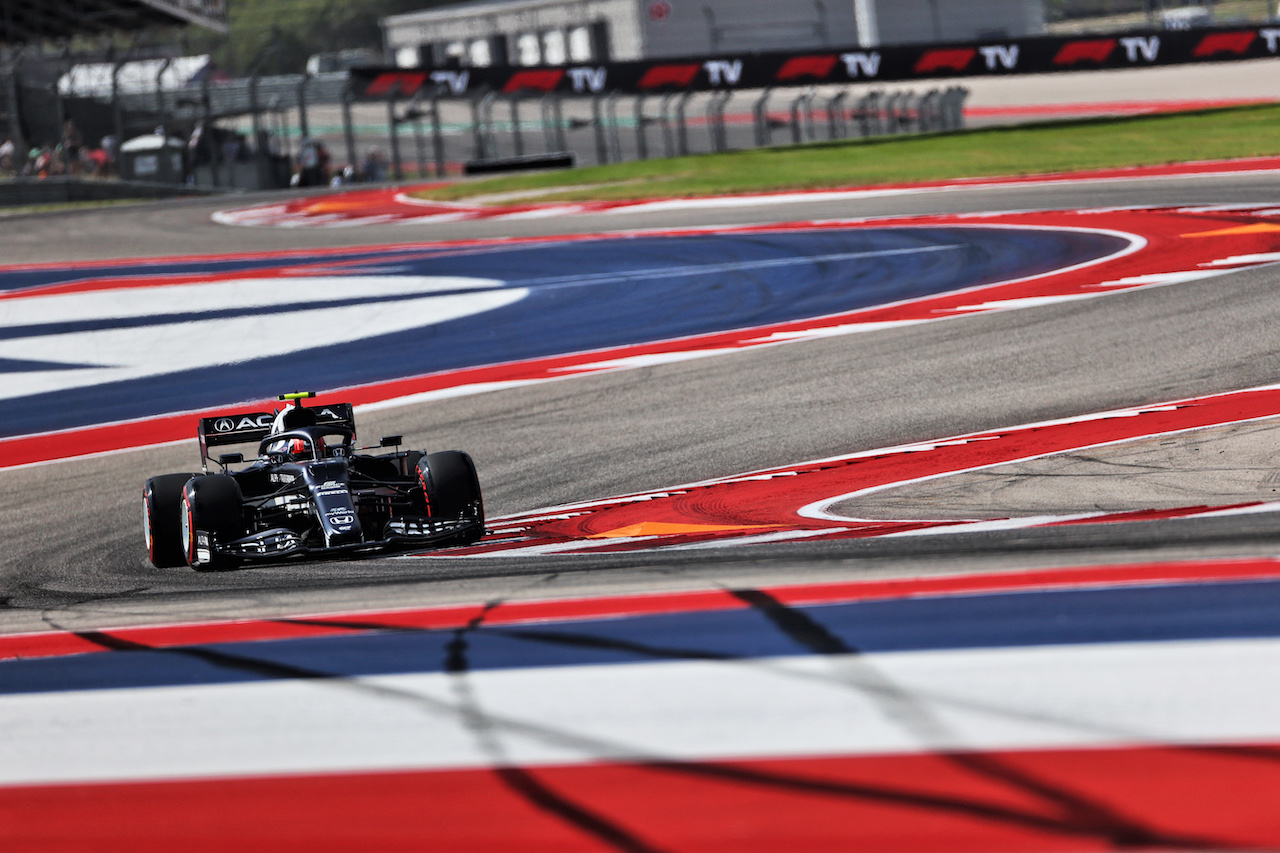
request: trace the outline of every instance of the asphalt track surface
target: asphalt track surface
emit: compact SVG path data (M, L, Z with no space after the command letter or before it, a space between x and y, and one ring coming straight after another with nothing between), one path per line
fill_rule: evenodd
M491 517L963 433L1271 384L1280 376L1280 308L1274 268L1266 266L1175 286L789 345L382 410L362 417L364 435L403 433L409 446L466 448L477 460ZM144 557L139 527L138 487L151 474L192 468L195 442L0 472L0 632L89 628L135 623L626 591L711 587L942 572L1274 553L1280 541L1280 522L1273 513L895 539L743 546L711 550L566 557L384 560L280 566L213 575L153 569ZM323 248L342 246L908 214L1273 202L1280 196L1280 176L1261 174L932 191L859 200L501 222L485 221L325 230L229 229L208 219L226 200L6 219L6 262L28 263ZM955 489L1011 515L1098 502L1095 489L1063 494L1059 483L1077 473L1105 483L1109 507L1140 506L1149 499L1151 469L1184 472L1174 480L1183 504L1275 499L1274 428L1255 424L1251 428L1203 433L1144 449L1140 466L1123 457L1096 456L1057 477L1023 469L987 472L985 490ZM900 518L901 495L885 494L883 511ZM1212 452L1218 464L1189 464Z

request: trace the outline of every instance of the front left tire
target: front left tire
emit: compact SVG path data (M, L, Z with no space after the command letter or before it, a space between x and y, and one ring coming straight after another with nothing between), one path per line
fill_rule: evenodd
M144 537L150 562L157 568L173 568L187 565L181 523L183 488L194 475L190 474L170 474L149 478L144 485L143 504L143 521Z
M215 474L191 478L183 487L180 519L185 562L195 570L214 571L234 568L239 564L236 559L220 553L219 546L243 537L243 497L238 483L229 475Z

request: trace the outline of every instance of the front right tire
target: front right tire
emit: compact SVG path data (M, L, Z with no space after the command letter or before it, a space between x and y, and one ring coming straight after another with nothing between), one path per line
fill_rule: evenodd
M470 456L462 451L444 451L425 455L417 463L418 478L426 504L427 518L442 519L473 518L479 522L477 533L468 534L459 544L472 544L484 535L484 513L482 495L474 464Z

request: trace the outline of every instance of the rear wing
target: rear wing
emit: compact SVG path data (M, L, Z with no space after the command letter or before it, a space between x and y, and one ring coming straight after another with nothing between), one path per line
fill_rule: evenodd
M235 444L258 443L268 436L277 412L248 412L216 417L200 418L197 431L202 459L208 459L208 449L217 446ZM306 408L316 415L317 425L343 427L355 433L355 424L352 404L341 403Z

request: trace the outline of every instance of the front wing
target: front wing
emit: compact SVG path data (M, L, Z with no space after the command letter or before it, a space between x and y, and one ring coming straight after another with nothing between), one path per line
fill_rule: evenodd
M462 517L453 520L405 519L400 522L401 529L381 539L333 546L317 546L305 544L301 535L287 528L276 528L258 532L246 537L224 543L212 541L202 532L198 534L197 549L221 556L247 562L272 562L300 558L353 558L365 556L401 554L419 550L430 550L473 542L485 533L483 523L476 518Z

